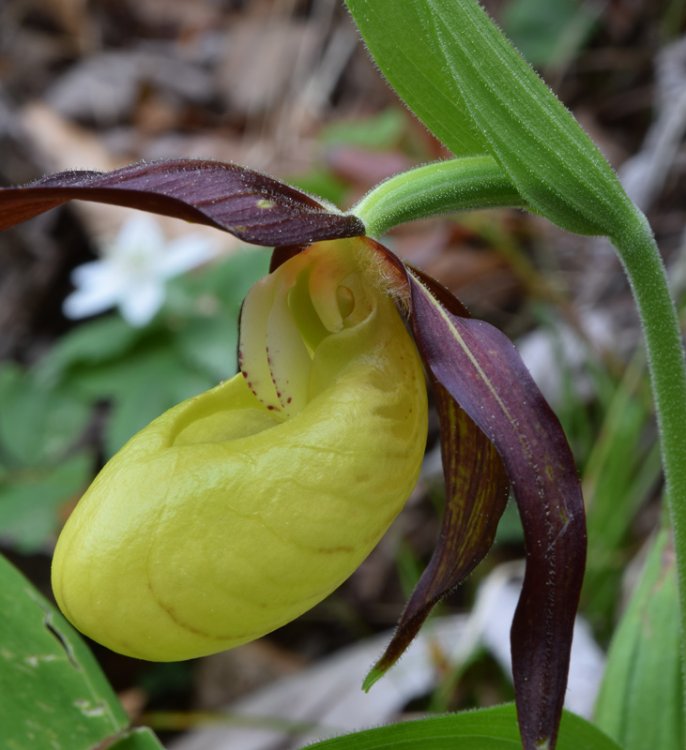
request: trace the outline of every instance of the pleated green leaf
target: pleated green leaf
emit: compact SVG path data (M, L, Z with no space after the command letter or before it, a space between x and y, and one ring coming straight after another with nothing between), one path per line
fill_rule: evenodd
M611 644L607 666L596 710L596 720L601 727L627 750L644 750L649 747L664 750L682 750L685 741L683 712L684 696L679 656L679 610L676 560L668 531L662 531L655 539L636 590Z
M496 707L407 722L356 733L312 745L308 750L521 750L514 705L509 704ZM564 711L557 746L557 750L619 750L619 746L588 722L573 714Z
M457 155L479 152L495 157L532 210L577 233L616 236L628 225L635 225L636 213L611 167L578 123L474 0L415 0L404 4L393 0L345 0L377 64L397 92L425 125Z

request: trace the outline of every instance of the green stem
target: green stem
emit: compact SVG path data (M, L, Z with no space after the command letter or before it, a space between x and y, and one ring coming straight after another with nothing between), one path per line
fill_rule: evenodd
M512 183L495 160L489 156L474 156L432 163L394 176L379 185L366 195L350 212L362 220L369 236L379 237L392 227L404 222L433 215L450 213L461 210L525 205Z
M681 609L681 628L682 670L686 664L686 367L678 317L670 295L666 274L656 242L645 217L636 209L635 221L627 226L624 232L612 239L630 282L643 328L660 435L660 444L666 483L666 494L674 536Z

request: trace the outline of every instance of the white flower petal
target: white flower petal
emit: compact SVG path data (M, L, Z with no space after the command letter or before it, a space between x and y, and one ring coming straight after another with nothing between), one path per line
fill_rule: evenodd
M216 244L203 235L196 233L187 235L171 242L167 246L163 255L158 262L158 268L163 278L169 278L181 274L210 260L218 255Z
M155 256L163 252L165 244L165 238L159 222L150 215L142 213L136 213L124 224L108 251L109 256L115 256L132 249L138 254Z
M124 319L131 325L135 327L141 327L147 324L161 307L164 299L164 285L158 280L150 279L132 285L122 297L119 303L119 308Z
M86 287L95 285L100 283L102 279L111 273L111 265L106 261L98 260L85 263L76 267L71 271L70 278L73 284L78 287Z
M67 296L63 302L62 309L65 316L71 319L78 319L100 313L118 304L120 296L119 289L113 286L109 287L104 286L98 286L86 287L78 289Z
M102 260L86 263L73 270L72 278L77 290L64 301L64 313L73 318L94 314L118 304L123 317L133 326L142 326L149 322L162 305L165 293L164 280L188 270L216 256L215 245L201 234L190 234L167 245L159 222L145 214L135 214L124 225Z

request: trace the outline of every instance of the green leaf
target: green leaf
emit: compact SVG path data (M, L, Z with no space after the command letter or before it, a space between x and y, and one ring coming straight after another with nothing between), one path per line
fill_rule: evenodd
M652 429L653 413L650 402L645 396L645 372L641 353L624 373L622 381L618 384L606 374L595 375L596 389L600 394L605 417L600 429L596 431L595 439L583 476L583 483L587 504L587 518L589 545L582 601L585 614L597 628L605 622L615 624L612 615L616 610L617 596L628 557L628 549L631 543L631 527L639 510L653 495L661 480L661 468L658 444L645 439ZM576 408L583 411L578 402Z
M335 205L342 205L350 187L341 179L337 177L331 169L325 166L314 166L305 173L301 173L297 175L288 177L288 182L297 188L312 195L316 195Z
M62 338L42 361L38 368L40 375L49 382L60 379L68 369L77 365L93 365L103 363L122 356L147 335L146 329L133 328L118 316L111 315L81 324Z
M0 697L0 724L2 735L2 747L8 750L46 749L55 750L91 750L103 740L121 731L127 724L127 718L87 647L69 624L4 558L0 558Z
M577 233L616 236L637 226L638 215L606 160L568 111L487 16L475 0L416 0L411 3L399 3L395 0L345 0L377 64L416 115L457 155L480 152L494 156L532 210Z
M588 38L597 20L599 10L595 10L588 4L580 4L575 0L557 0L553 3L548 0L514 0L506 6L503 16L503 25L507 33L532 64L555 68L563 66L570 62Z
M208 318L197 318L189 321L179 332L173 342L181 360L191 367L207 375L211 382L218 382L225 379L237 371L237 361L236 352L238 340L237 314L224 313Z
M37 552L52 543L61 524L59 511L64 504L85 489L91 477L93 461L89 454L78 454L53 467L40 467L11 472L0 480L0 538L9 541L13 547L25 553Z
M70 370L67 383L85 402L111 401L111 411L105 427L105 449L109 456L136 432L162 413L184 399L206 390L216 384L216 380L184 362L174 347L175 341L163 332L158 332L148 339L145 347L138 347L122 358L90 366L76 366Z
M0 455L10 467L18 465L34 466L61 459L65 451L77 440L89 417L89 408L66 388L51 388L40 382L33 374L14 364L5 364L0 370L0 402L2 406L0 413Z
M206 317L214 311L224 309L237 313L244 298L251 286L259 279L268 273L270 253L260 248L253 247L236 253L223 261L212 264L194 273L178 277L169 281L169 295L165 308L184 317L196 317L199 313Z
M406 116L401 109L388 109L375 117L360 120L341 122L330 125L323 130L320 136L321 140L328 146L338 146L342 145L355 146L371 149L387 149L395 146L405 132L406 122Z
M241 304L252 285L268 273L269 255L254 249L238 253L221 263L214 264L203 272L180 277L172 282L165 312L182 317L182 321L170 321L170 343L182 361L190 368L205 374L212 385L233 375L237 370L236 356L238 321Z
M124 360L110 364L83 374L80 385L96 398L111 398L113 402L112 409L105 431L105 447L107 455L112 455L132 436L151 421L176 404L211 387L216 382L194 369L184 366L172 348L161 343Z
M655 539L637 588L612 642L607 665L596 709L597 723L627 750L644 750L649 747L664 750L679 750L684 747L684 723L683 714L684 694L679 658L679 610L676 561L669 532L663 529Z
M496 707L401 723L351 734L309 746L311 750L521 750L514 705L509 704ZM618 746L595 727L581 718L568 712L563 712L557 750L619 750Z
M476 131L461 94L455 85L452 72L446 67L440 51L430 46L438 44L431 16L431 11L426 0L399 2L395 0L346 0L347 5L375 61L390 84L420 120L444 143L458 155L488 154L488 147L481 134Z

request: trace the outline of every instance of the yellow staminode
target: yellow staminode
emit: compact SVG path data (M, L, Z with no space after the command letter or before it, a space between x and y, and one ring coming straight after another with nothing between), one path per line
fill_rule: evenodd
M378 541L402 507L417 479L426 440L427 412L424 377L417 350L360 239L315 244L257 284L246 298L241 325L242 374L169 410L131 439L107 464L77 506L59 538L53 565L53 589L61 609L77 628L109 648L139 658L164 661L191 658L226 649L258 637L290 621L323 599L353 572Z

